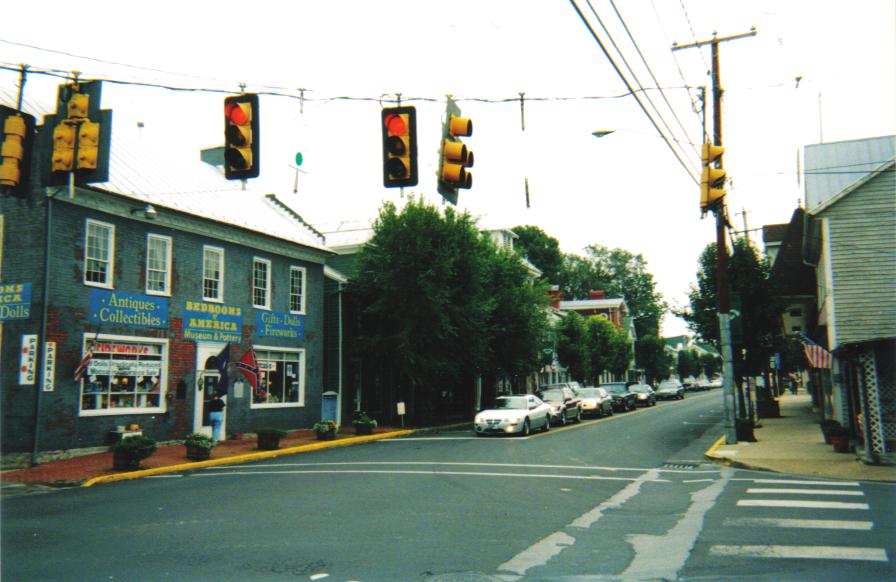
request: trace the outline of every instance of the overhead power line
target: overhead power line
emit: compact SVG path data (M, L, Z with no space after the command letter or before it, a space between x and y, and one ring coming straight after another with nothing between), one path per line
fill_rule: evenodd
M573 7L606 57L617 74L626 86L646 116L665 142L676 158L695 183L699 185L699 178L682 158L676 150L667 136L664 134L639 98L629 82L623 74L617 65L577 4L575 0L570 0Z

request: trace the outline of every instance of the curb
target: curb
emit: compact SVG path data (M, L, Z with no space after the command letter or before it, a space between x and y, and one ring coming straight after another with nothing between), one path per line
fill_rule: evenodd
M722 445L727 443L726 435L722 434L704 453L704 456L710 460L726 462L730 462L730 460L725 457L717 456L714 452Z
M207 467L242 463L250 461L306 452L379 440L403 436L417 432L413 429L408 429L379 434L360 436L291 447L269 451L262 451L237 455L230 457L193 462L100 476L85 481L81 486L86 488L97 484L114 482L176 472L190 471Z

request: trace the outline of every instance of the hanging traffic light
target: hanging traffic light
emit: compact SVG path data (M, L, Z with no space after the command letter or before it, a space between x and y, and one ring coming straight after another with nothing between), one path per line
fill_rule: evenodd
M383 164L383 185L388 188L418 185L416 130L416 111L414 107L408 106L384 108L381 113L382 148Z
M51 150L49 158L42 166L42 184L47 185L61 185L69 182L69 174L73 172L75 185L108 181L112 111L100 109L101 81L88 81L72 83L60 86L56 113L45 116L40 138L43 151Z
M35 123L34 117L12 108L0 105L0 127L2 131L0 149L0 186L3 192L22 197L27 196L34 137Z
M454 101L449 97L447 101L445 117L443 121L439 155L437 190L445 200L453 204L457 205L458 189L468 189L472 187L472 174L468 170L474 163L473 152L459 138L471 136L473 131L472 120L461 117L460 110Z
M257 94L241 94L236 96L226 97L224 104L225 126L225 147L224 156L225 178L229 180L237 179L242 180L258 177L260 170L259 141L259 103Z
M702 156L703 167L700 186L701 190L700 206L702 211L706 212L713 209L726 194L724 186L727 174L723 168L715 166L721 164L721 158L725 148L707 142L702 145Z

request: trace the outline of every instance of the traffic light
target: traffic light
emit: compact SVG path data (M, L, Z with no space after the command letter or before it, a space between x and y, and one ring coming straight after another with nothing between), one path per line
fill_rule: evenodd
M724 187L727 174L723 168L714 166L721 163L721 158L724 151L724 147L705 142L702 147L702 157L703 167L700 186L701 190L700 208L704 212L713 209L720 200L727 194Z
M108 181L112 110L100 110L101 82L97 81L71 83L60 86L56 113L45 116L41 136L41 147L51 151L49 158L42 167L44 185L62 185L69 182L69 173L75 172L74 183L83 184Z
M437 190L450 203L457 205L458 189L468 189L472 187L472 174L467 170L474 164L474 156L472 151L458 138L471 136L473 131L472 120L461 117L460 110L454 101L449 97L447 101L445 117L442 126L442 135L439 152L439 160Z
M259 141L259 103L257 94L241 94L236 96L226 97L224 104L225 126L225 149L224 156L225 178L229 180L237 179L242 180L258 177L260 170Z
M381 113L382 148L383 162L383 185L388 188L418 185L416 130L416 111L414 107L408 106L384 108Z
M25 197L28 193L31 158L34 140L35 118L12 108L0 105L0 126L2 130L0 150L0 185L5 193L9 193L15 196Z

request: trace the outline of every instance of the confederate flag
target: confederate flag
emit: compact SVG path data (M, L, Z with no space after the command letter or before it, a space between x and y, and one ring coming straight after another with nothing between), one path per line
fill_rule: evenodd
M79 382L82 378L86 372L89 364L92 358L93 353L93 345L91 344L82 360L80 362L75 371L74 376L74 381Z
M252 387L254 393L257 389L257 384L259 372L258 365L254 351L254 348L250 348L242 357L236 365L238 369L242 371L243 374Z

